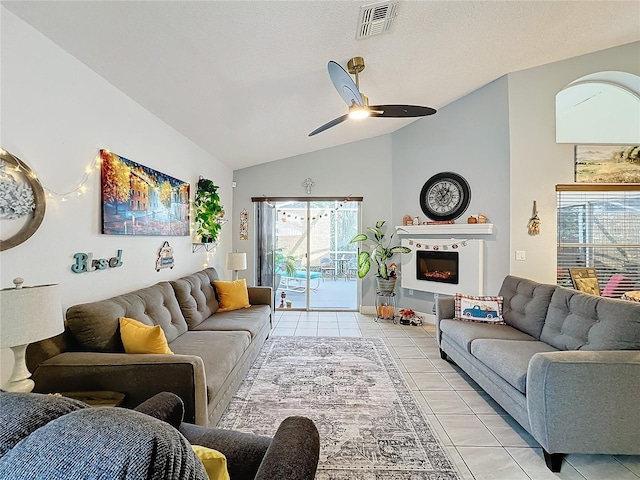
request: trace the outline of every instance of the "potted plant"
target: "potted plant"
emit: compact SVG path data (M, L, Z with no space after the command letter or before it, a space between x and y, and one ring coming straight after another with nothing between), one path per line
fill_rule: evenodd
M218 187L211 180L200 178L197 185L197 189L193 205L195 213L196 233L201 239L201 243L211 243L216 241L223 222L220 221L224 214L223 207L220 202L220 198L217 192Z
M377 265L376 278L378 291L384 294L391 294L395 288L395 283L397 276L394 262L388 265L387 261L391 259L395 254L403 254L412 252L410 248L399 245L392 245L393 238L396 233L402 229L396 229L389 237L388 241L385 240L384 226L386 221L377 221L375 227L367 227L368 233L360 233L353 238L350 243L362 242L365 246L369 247L371 251L364 250L359 253L357 259L357 276L362 279L367 275L371 268L371 262L373 258Z
M275 268L276 274L279 274L291 277L295 277L297 268L297 262L294 256L286 255L281 252L276 252L275 259Z

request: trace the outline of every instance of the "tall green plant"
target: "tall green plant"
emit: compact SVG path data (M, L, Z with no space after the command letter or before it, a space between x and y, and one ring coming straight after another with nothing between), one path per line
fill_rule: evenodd
M220 198L217 192L218 187L210 180L202 178L198 182L198 187L195 196L194 205L196 228L196 234L201 237L203 242L215 242L223 224L219 221L224 214L223 207L220 202Z
M410 248L398 245L391 246L394 235L403 229L397 227L386 242L384 230L385 221L377 221L375 227L367 227L368 233L360 233L353 238L350 243L362 242L364 246L369 247L371 251L364 250L360 252L357 258L357 274L359 278L364 278L371 269L371 259L374 259L377 265L377 276L386 280L392 277L387 261L397 254L403 254L412 252Z
M297 267L297 263L296 258L290 255L286 255L281 252L276 252L275 259L276 273L285 274L287 276L294 277L296 273Z

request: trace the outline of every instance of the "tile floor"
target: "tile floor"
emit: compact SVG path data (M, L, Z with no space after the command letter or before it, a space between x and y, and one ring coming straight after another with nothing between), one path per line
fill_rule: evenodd
M540 447L530 435L458 368L440 358L434 335L435 326L427 323L422 327L394 325L390 320L374 321L373 317L353 312L316 312L278 311L275 315L273 335L296 336L358 336L383 338L417 399L465 480L544 480L555 479L578 480L640 480L640 456L567 455L560 473L552 473L546 468Z

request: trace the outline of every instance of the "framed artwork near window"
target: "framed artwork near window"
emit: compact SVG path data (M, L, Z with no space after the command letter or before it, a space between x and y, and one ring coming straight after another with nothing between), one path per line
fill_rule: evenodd
M575 145L574 152L574 160L575 182L580 183L640 183L640 145Z
M570 268L569 270L573 286L574 289L585 293L600 296L601 293L595 268L591 267L584 267L582 268Z

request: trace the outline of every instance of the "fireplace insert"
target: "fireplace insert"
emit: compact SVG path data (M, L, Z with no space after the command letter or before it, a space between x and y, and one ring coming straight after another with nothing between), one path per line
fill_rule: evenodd
M416 280L439 282L443 283L458 284L459 272L459 263L458 252L426 251L417 251L416 264Z

